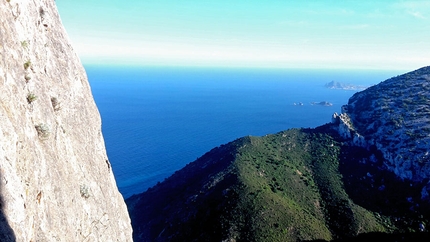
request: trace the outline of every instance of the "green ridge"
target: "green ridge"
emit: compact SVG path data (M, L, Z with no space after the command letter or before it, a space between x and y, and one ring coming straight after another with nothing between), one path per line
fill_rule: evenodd
M131 197L127 201L133 222L135 241L281 241L326 240L350 238L360 234L372 232L394 232L417 231L410 226L394 224L394 215L379 213L378 209L370 210L355 203L347 192L345 182L353 183L355 178L346 179L341 172L345 159L354 164L354 159L340 157L349 146L342 143L332 131L330 126L326 125L317 129L294 129L262 137L245 137L214 149L143 194ZM413 224L410 218L406 224Z

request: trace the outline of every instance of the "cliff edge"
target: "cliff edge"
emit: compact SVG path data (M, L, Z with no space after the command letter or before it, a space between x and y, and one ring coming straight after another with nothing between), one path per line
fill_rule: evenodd
M54 0L43 0L25 1L8 0L0 2L0 178L0 241L131 241L132 230L126 206L122 197L117 188L110 164L107 157L101 130L101 119L93 99L84 68L69 42L67 35L62 25Z

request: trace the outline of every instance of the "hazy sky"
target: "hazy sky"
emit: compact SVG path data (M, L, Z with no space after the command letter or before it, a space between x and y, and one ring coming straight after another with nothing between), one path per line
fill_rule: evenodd
M84 64L132 64L155 65L191 65L308 68L359 68L408 70L430 65L430 1L362 0L325 1L265 0L89 0L56 0L64 25L75 48Z

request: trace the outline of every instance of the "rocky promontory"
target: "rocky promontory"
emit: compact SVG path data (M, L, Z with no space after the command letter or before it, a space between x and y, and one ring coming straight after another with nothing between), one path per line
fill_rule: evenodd
M331 89L351 90L356 91L364 90L369 87L367 86L362 85L358 85L343 83L335 81L331 81L331 82L325 84L325 87Z
M339 129L343 136L354 138L356 144L365 147L375 146L382 154L384 162L380 164L381 168L388 169L402 179L421 184L422 188L422 199L430 200L430 182L430 157L429 153L430 137L430 67L425 67L414 71L389 79L352 96L347 105L342 107L342 113L338 118L342 121Z

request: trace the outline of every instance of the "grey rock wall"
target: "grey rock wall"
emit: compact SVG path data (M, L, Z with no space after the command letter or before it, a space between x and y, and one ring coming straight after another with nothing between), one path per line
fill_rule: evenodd
M339 134L348 139L353 136L352 143L357 146L366 147L373 145L381 152L384 160L383 168L393 172L401 179L422 184L422 199L430 200L429 194L430 182L430 96L430 67L424 67L415 71L391 78L354 95L349 99L349 103L342 108L342 115L333 115L333 123L338 124Z
M0 241L131 241L132 230L126 206L122 197L117 188L110 164L107 157L101 130L101 120L90 90L85 71L69 41L58 14L54 0L1 0L0 5L0 234Z

